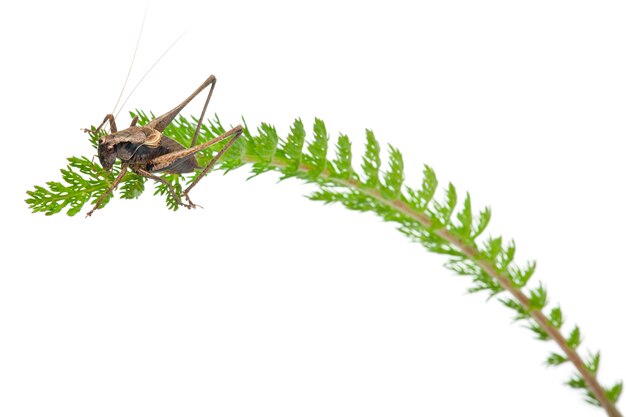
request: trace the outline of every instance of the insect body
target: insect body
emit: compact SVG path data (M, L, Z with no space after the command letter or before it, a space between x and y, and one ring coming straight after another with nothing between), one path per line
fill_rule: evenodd
M117 159L121 159L122 164L120 173L108 191L99 198L91 211L86 214L89 216L98 209L108 194L114 190L129 169L144 177L158 181L168 186L170 192L180 205L190 208L196 207L189 198L188 193L213 167L217 161L242 133L243 129L240 125L209 141L196 146L196 143L201 125L217 79L212 74L200 87L178 106L163 115L156 118L144 126L136 126L137 116L131 123L130 127L118 132L113 114L106 116L97 131L109 120L111 133L99 139L98 148L98 156L100 163L105 170L111 170ZM209 85L211 86L193 137L190 148L186 148L176 141L162 134L164 130L188 103ZM193 172L197 169L204 169L194 180L182 193L186 200L185 204L171 184L161 177L155 174L161 172L182 174ZM196 153L210 146L227 138L231 138L228 142L213 158L204 168L200 167L195 157Z
M161 156L186 149L176 141L163 135L159 131L146 127L132 126L124 130L100 138L98 149L98 156L101 164L106 170L110 170L117 159L129 164L132 169L144 169L150 172L186 173L192 172L199 167L194 155L179 159L168 166L156 170L151 162L156 158Z

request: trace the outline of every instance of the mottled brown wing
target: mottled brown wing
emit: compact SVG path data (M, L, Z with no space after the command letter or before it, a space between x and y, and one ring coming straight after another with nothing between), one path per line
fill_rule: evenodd
M146 140L148 136L148 130L142 127L138 126L132 126L128 128L106 136L103 140L103 143L107 145L112 146L124 143L129 143L138 145L143 144Z

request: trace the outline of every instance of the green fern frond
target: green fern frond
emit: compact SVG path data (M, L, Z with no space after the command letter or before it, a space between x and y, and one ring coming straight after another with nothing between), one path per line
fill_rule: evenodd
M347 135L339 135L335 151L336 157L331 164L333 164L335 173L334 177L338 179L343 179L345 180L357 178L352 166L352 152L350 140Z
M404 162L399 149L388 147L388 167L381 173L380 145L371 131L367 130L365 149L359 174L353 168L351 143L347 136L341 134L335 146L334 159L330 160L328 154L330 138L322 120L315 119L312 138L307 144L304 124L299 119L294 122L286 138L281 138L273 126L263 123L254 134L245 126L242 137L224 154L214 169L228 171L250 164L253 177L268 171L278 172L281 179L295 177L320 186L309 198L326 204L339 203L351 210L375 213L386 221L394 223L398 230L412 240L421 243L427 250L447 256L446 268L471 280L470 293L483 292L490 298L496 298L514 313L514 320L522 322L540 340L554 340L562 352L548 355L546 363L551 366L558 366L568 362L576 367L576 372L566 383L573 388L584 390L584 400L602 406L613 416L620 415L614 405L619 399L623 385L621 381L608 388L601 387L596 380L600 359L599 353L591 354L583 361L577 353L583 337L577 325L565 338L560 330L565 321L561 306L550 306L546 288L541 284L532 289L525 288L536 270L536 262L528 262L521 268L515 261L516 246L514 241L505 243L500 236L482 238L491 219L491 209L487 207L477 212L472 207L470 194L466 193L459 208L456 188L451 182L443 192L443 197L437 198L438 180L432 167L424 166L420 189L404 185ZM33 211L52 215L65 210L69 216L77 214L88 201L92 203L108 189L119 172L120 167L117 163L109 173L86 157L68 158L68 166L61 170L61 181L49 182L28 191L27 203ZM167 207L174 210L179 208L177 201L184 184L193 180L198 173L187 175L164 175L163 179L170 183L178 195L172 195L166 184L156 183L155 194L165 196ZM188 147L197 124L179 116L163 133ZM145 190L145 179L133 173L128 173L119 188L121 198L138 198ZM202 127L198 143L206 142L225 132L220 120L216 118ZM220 143L198 154L199 164L204 165L225 145ZM146 124L153 117L138 111L139 124ZM91 134L90 140L95 147L98 138Z
M380 153L380 146L372 131L366 129L366 147L361 167L364 175L364 185L370 188L378 188L380 183L379 172L381 164Z
M311 179L315 179L327 169L327 156L329 137L324 122L316 118L313 129L314 139L309 145L307 149L308 153L304 154L303 158L303 162L310 167L308 171L308 175ZM328 168L332 168L332 164L328 164Z
M389 148L389 169L384 174L384 183L381 188L381 192L383 197L389 200L397 199L402 190L402 186L404 181L404 165L402 155L399 150L390 145Z
M556 328L559 329L562 327L564 320L562 313L562 312L559 306L552 308L549 314L549 317L551 325Z
M281 141L281 147L286 164L283 170L284 179L294 175L298 172L302 159L302 152L305 141L305 137L306 135L303 123L299 118L294 123L289 134L285 140Z
M438 181L434 171L429 165L424 165L422 184L421 188L417 190L415 189L407 188L408 197L405 199L408 203L415 211L424 212L432 200L438 187Z

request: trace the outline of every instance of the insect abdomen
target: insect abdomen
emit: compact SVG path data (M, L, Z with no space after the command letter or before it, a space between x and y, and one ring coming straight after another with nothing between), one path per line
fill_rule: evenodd
M169 165L155 169L150 165L150 161L157 157L185 149L181 144L170 138L162 136L159 146L151 149L146 147L144 147L137 149L135 156L138 162L146 163L146 167L149 172L159 172L176 173L180 174L193 172L200 167L194 155L188 157L175 160Z

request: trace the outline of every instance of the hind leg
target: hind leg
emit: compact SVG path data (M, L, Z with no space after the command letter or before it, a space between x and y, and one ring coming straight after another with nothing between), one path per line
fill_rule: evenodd
M190 208L194 208L197 206L190 201L188 203L184 203L170 182L159 176L151 173L143 169L140 168L132 170L139 175L149 179L151 179L166 185L169 192L178 204L184 207Z

